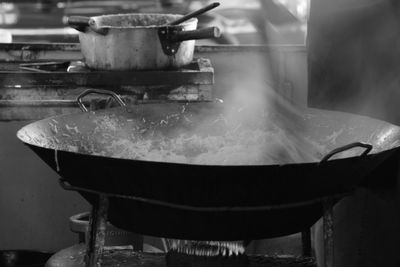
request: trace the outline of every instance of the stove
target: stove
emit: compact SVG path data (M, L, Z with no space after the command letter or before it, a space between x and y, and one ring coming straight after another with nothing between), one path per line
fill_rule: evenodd
M5 58L0 63L0 82L2 86L0 90L0 120L32 120L62 114L74 112L78 106L77 98L85 89L106 89L114 92L121 96L126 103L149 103L171 101L213 101L212 88L214 81L214 70L209 59L203 58L194 59L192 63L180 69L145 71L97 71L88 69L78 53L79 47L67 44L63 45L23 44L0 44L0 54ZM86 102L96 103L100 102L99 96L90 96ZM58 53L57 57L51 53Z
M101 266L106 267L137 267L165 267L169 266L165 258L166 258L165 254L159 253L148 253L138 252L126 247L110 247L105 250L103 254L103 260ZM247 257L246 266L253 267L315 267L316 265L312 258L297 257L253 255ZM85 263L84 259L85 255L85 246L81 244L62 250L49 259L45 267L67 266L72 267L84 267ZM176 259L176 266L233 266L243 266L241 262L234 264L235 259L223 261L214 259L210 259L203 257L199 257L199 259L193 259L193 256L186 256L186 259Z
M124 102L147 103L161 103L171 101L213 101L212 87L214 82L214 70L209 59L203 58L195 59L190 65L178 70L136 71L99 71L91 70L77 57L53 61L44 60L44 55L39 61L37 55L47 53L41 45L22 45L10 44L7 52L3 49L0 53L6 53L12 60L0 62L0 81L3 85L0 91L0 115L2 120L23 119L36 119L49 116L47 108L51 108L55 110L53 115L75 111L79 105L77 98L85 89L107 89L119 95ZM168 252L155 254L145 253L131 247L105 247L105 239L109 202L109 196L96 191L97 204L93 206L87 245L78 245L60 252L53 256L48 263L48 267L59 266L60 261L66 266L166 266L170 267L239 266L315 266L311 253L310 233L306 230L303 235L304 253L305 257L271 257L260 255L245 255L243 241L228 241L218 240L206 241L184 240L172 240ZM327 266L331 266L333 246L332 241L333 226L332 221L332 210L333 202L328 199L325 203L325 222ZM85 105L102 102L97 96L85 98ZM61 182L64 189L81 192L81 188L75 188ZM69 50L67 46L62 49Z
M146 253L132 246L122 246L106 247L105 243L109 205L109 197L118 197L96 191L69 185L66 181L61 179L59 184L66 190L96 194L98 202L93 205L92 214L89 225L88 239L85 245L78 245L59 252L49 260L47 267L64 266L83 266L88 267L101 266L105 267L114 266L195 267L250 267L254 266L261 267L267 267L271 266L278 267L286 266L301 267L316 267L315 261L311 256L311 247L310 232L306 230L302 233L303 257L285 256L245 255L245 241L210 241L167 239L167 253ZM325 267L333 267L333 206L335 202L334 196L318 200L324 203L324 225ZM333 154L325 157L324 161L328 160Z

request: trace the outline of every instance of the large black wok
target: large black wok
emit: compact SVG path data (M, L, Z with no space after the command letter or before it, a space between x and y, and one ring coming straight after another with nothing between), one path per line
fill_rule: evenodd
M378 120L344 113L307 109L288 125L281 125L298 144L300 150L305 153L304 162L261 165L218 165L188 164L120 158L117 153L125 148L123 144L112 151L103 148L116 141L129 138L172 138L183 132L192 134L223 135L238 121L241 129L256 129L266 121L277 124L288 120L279 111L272 113L232 108L228 117L220 115L229 109L220 103L196 103L189 104L169 103L165 104L149 104L114 108L93 112L58 116L35 122L24 127L18 133L18 137L36 153L71 186L89 189L80 193L93 205L97 200L95 191L106 192L110 197L109 221L115 226L140 233L157 236L202 240L238 240L280 236L300 231L312 225L322 214L321 199L328 196L348 193L358 186L389 180L395 175L399 161L398 141L400 130L397 126ZM373 150L367 155L360 156L366 148L353 148L354 154L343 153L322 163L316 158L306 156L316 143L325 145L325 152L354 142L361 142L373 145Z

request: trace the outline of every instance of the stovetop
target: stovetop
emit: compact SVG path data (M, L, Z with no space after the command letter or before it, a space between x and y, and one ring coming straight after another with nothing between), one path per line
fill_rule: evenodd
M116 249L108 248L103 252L102 267L109 267L113 266L124 267L167 267L166 254L162 253L149 253L137 252L127 249ZM256 255L248 256L248 267L316 267L315 261L311 258L291 256L278 256ZM85 245L81 244L63 250L55 254L48 262L46 267L65 266L84 267ZM210 266L211 262L204 257L201 257L205 264L203 265L197 261L193 261L197 267L206 266ZM212 266L226 266L217 261L216 260ZM184 266L188 267L193 267L187 261ZM227 266L238 266L235 264L231 264ZM174 266L178 267L182 266Z
M0 46L0 55L5 56L0 62L0 113L0 120L34 120L61 114L76 112L78 107L76 97L86 89L105 89L117 93L128 103L141 101L146 102L185 101L212 101L212 92L214 80L214 70L209 59L203 58L194 59L191 64L179 69L140 71L101 71L88 69L83 61L78 57L76 45L52 45L36 44L5 44ZM101 97L94 97L95 101L102 99Z

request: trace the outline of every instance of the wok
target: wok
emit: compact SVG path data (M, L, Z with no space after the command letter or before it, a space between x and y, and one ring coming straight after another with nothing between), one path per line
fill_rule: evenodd
M258 165L229 165L217 164L211 165L125 158L117 153L125 148L126 143L122 142L114 151L104 149L108 145L130 137L147 139L164 136L171 138L182 133L217 135L226 134L231 122L240 121L242 129L260 128L261 122L278 123L286 120L284 111L265 112L226 107L223 103L166 103L162 104L146 104L52 117L29 124L20 130L16 135L62 177L64 188L79 187L83 197L93 204L97 201L97 192L106 193L110 198L109 221L117 227L143 234L193 240L240 240L265 238L285 235L301 231L310 226L322 215L321 199L328 196L347 194L358 186L375 181L387 181L396 173L399 160L398 140L400 128L386 122L351 114L313 109L305 109L291 125L286 126L291 138L305 142L301 149L306 150L314 143L324 144L326 151L356 142L372 144L374 148L367 156L363 149L355 154L341 154L340 158L289 163Z

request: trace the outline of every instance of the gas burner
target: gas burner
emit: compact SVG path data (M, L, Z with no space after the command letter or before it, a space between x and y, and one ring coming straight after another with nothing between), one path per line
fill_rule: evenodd
M171 240L171 247L170 251L189 255L202 256L238 256L244 254L245 250L242 242L222 241L200 241L178 240Z
M34 88L38 87L45 88L54 93L55 87L63 91L59 95L65 95L65 91L69 91L78 88L83 89L98 88L118 90L120 94L132 94L132 92L148 92L150 100L208 101L213 100L212 95L212 86L214 82L214 72L210 60L205 58L197 58L187 65L177 69L148 70L144 71L132 70L128 71L112 70L98 70L90 69L84 61L76 61L29 62L23 63L16 62L0 64L0 80L6 80L5 87L13 88L16 86L19 88ZM0 95L0 98L5 99L9 96Z
M23 63L19 64L19 69L23 71L37 72L41 73L60 72L65 72L69 73L74 72L89 72L91 71L87 66L85 62L81 61L68 61L58 62L54 61L56 62L43 62L27 63Z
M178 267L183 266L187 267L194 266L198 267L207 266L207 267L212 266L218 267L227 266L231 266L244 267L250 265L242 242L222 241L200 241L178 240L172 240L171 248L166 255L167 267Z
M78 56L71 58L65 57L44 62L43 58L35 60L23 57L24 61L16 60L13 55L13 59L0 63L0 80L3 88L0 92L0 120L37 120L60 114L75 112L77 106L77 96L86 89L104 89L116 92L128 103L136 103L140 102L151 103L159 103L183 101L198 102L213 101L214 70L209 58L196 58L190 64L179 69L175 69L147 71L98 71L89 69L83 60L79 60ZM31 44L25 48L19 45L18 48L28 55L47 55L41 46ZM91 96L86 101L95 105L105 97ZM9 54L8 50L2 52Z
M13 71L17 71L34 72L45 73L60 72L67 73L98 72L127 73L131 72L150 73L161 72L165 71L170 73L176 72L180 73L185 72L194 72L203 73L210 70L206 69L212 66L208 59L200 58L199 59L195 59L189 64L178 69L170 68L159 70L149 70L145 71L141 70L127 70L123 71L119 70L100 70L92 69L87 65L85 61L76 60L72 61L60 61L38 62L19 63L17 68L10 66Z

